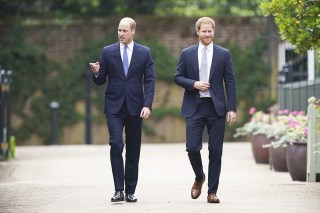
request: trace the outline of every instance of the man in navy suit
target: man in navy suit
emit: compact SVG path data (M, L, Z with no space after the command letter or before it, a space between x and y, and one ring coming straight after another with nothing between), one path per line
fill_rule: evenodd
M200 151L202 148L202 134L206 125L209 137L208 145L209 153L208 182L208 192L207 201L210 203L219 203L220 201L217 195L221 166L221 161L226 120L231 126L236 118L236 90L235 79L230 52L226 49L219 46L213 43L215 24L214 20L208 17L201 17L196 23L195 27L200 43L182 50L174 78L175 83L185 89L181 111L181 114L185 117L186 123L186 149L190 162L195 174L195 180L191 189L191 198L196 199L200 196L202 186L205 180L205 174L203 170L201 155Z
M107 87L105 93L104 113L106 114L107 124L109 133L110 157L112 169L115 191L114 195L111 199L111 202L127 201L136 203L137 199L134 195L138 179L138 170L140 154L142 129L142 119L147 119L150 115L154 96L155 84L155 71L150 49L133 41L136 27L136 22L131 18L126 17L120 20L118 31L119 42L110 45L103 48L99 61L95 63L90 63L93 74L93 80L95 84L102 85L107 82ZM125 164L122 155L125 143ZM123 141L123 130L125 130L125 141Z

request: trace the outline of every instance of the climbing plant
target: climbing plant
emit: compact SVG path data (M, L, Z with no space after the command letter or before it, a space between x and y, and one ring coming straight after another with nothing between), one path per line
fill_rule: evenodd
M59 103L58 125L60 135L62 135L64 127L73 125L84 119L84 115L78 112L76 108L76 102L84 102L87 92L86 84L88 79L93 84L91 80L90 73L86 73L89 69L88 62L93 62L98 60L103 46L116 42L117 38L113 35L106 35L105 39L99 40L93 40L90 38L86 38L83 45L69 61L65 64L60 64L51 60L46 56L45 49L45 43L33 44L28 44L24 38L24 27L17 21L0 42L0 64L4 67L13 71L13 112L21 121L14 129L13 133L16 137L18 142L27 140L34 134L38 135L42 139L44 144L50 144L51 128L51 113L50 104L53 100ZM172 76L175 68L175 60L173 56L167 48L156 40L139 38L138 42L148 46L151 50L155 65L157 79L171 83ZM98 122L104 121L103 115L103 101L105 86L98 87L93 85L91 95L92 103L99 111L99 116L93 117L93 121Z
M46 44L44 42L30 45L24 38L24 27L17 22L13 24L6 33L1 35L0 44L0 64L8 70L13 70L13 98L12 111L19 121L12 130L17 139L17 142L26 140L36 133L42 140L44 144L50 143L51 125L51 113L50 104L53 100L59 103L59 132L62 136L64 127L75 125L84 119L84 114L77 109L77 103L84 102L88 91L86 87L87 79L85 72L90 69L88 63L98 60L103 46L116 42L118 38L114 35L105 35L104 39L96 40L85 38L82 46L68 62L64 64L55 62L48 58L45 51ZM232 55L237 82L238 106L245 110L252 106L266 108L271 104L270 99L264 91L269 85L270 73L268 68L262 59L266 46L266 41L258 40L244 49L231 42L226 42L223 46L229 49ZM176 67L177 59L165 46L155 39L139 37L136 41L150 48L155 65L157 81L163 81L169 84L173 84L173 77ZM103 99L105 86L94 86L89 76L89 80L92 84L91 98L93 106L99 111L92 118L93 122L105 122L103 115ZM180 108L167 108L165 102L161 107L153 108L153 115L150 119L156 119L158 123L166 116L180 117ZM145 126L145 130L151 134L157 134L152 126Z

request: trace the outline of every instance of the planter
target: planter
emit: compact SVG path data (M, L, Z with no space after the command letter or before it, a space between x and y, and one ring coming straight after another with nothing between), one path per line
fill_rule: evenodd
M280 172L288 172L287 164L286 159L286 147L280 146L281 147L273 148L275 147L270 147L269 150L270 157L270 161L272 165L274 170Z
M266 144L270 144L271 142L266 136L266 135L259 134L257 135L253 135L251 141L252 149L254 157L256 163L267 164L269 163L269 152L268 148L263 148L263 145Z
M306 177L307 157L307 143L303 142L294 142L293 144L289 144L286 148L286 157L288 170L293 181L306 181Z

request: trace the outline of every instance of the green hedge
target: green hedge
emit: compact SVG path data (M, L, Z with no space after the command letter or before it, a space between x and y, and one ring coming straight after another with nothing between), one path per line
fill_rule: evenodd
M15 136L18 143L27 140L34 133L40 136L43 140L45 144L49 144L50 140L51 116L50 102L56 101L60 104L59 113L59 132L62 136L64 127L73 125L84 119L84 116L77 112L75 108L75 104L80 101L84 102L86 94L86 84L85 71L89 69L88 63L98 60L103 46L113 43L117 39L115 35L106 35L104 40L97 41L87 37L81 49L79 49L72 59L65 64L60 64L51 60L46 57L45 48L45 44L28 44L24 39L24 29L18 22L12 24L11 30L0 41L0 64L7 70L13 70L13 96L12 100L13 112L22 119L22 124L12 131ZM237 87L238 103L242 102L243 109L247 110L250 106L263 107L265 108L270 105L270 99L266 96L259 99L255 99L257 92L263 92L268 87L270 76L269 68L263 62L261 57L266 48L266 43L260 40L255 42L247 48L243 49L236 45L230 42L222 45L231 50L237 81ZM169 49L155 39L145 38L139 38L135 41L150 47L155 65L157 80L164 81L169 84L173 84L173 77L178 59L171 53ZM91 97L93 105L100 111L97 116L92 119L95 122L106 122L103 115L103 99L105 86L94 86ZM173 108L160 107L153 109L153 114L151 119L155 119L159 121L165 116L173 116L180 117L180 108ZM151 135L155 135L157 131L145 125L143 129Z
M79 114L75 108L76 101L85 101L86 92L86 82L85 71L89 69L88 63L98 60L103 46L116 42L116 36L112 35L106 35L106 39L98 41L86 38L82 48L78 50L74 57L65 64L59 64L47 58L45 53L44 44L28 44L24 38L24 27L17 22L12 24L12 29L5 37L5 39L0 41L0 63L5 69L13 71L13 112L22 119L22 124L11 132L16 136L18 142L27 140L34 133L41 137L46 145L50 143L51 125L51 115L50 102L55 101L59 102L59 132L62 136L64 127L73 125L84 119L84 115ZM157 80L163 80L171 84L176 61L174 57L166 47L157 41L150 39L140 39L139 42L150 47L155 65ZM104 122L103 109L103 101L105 86L93 86L92 97L92 104L102 112L97 116L92 118L94 122Z

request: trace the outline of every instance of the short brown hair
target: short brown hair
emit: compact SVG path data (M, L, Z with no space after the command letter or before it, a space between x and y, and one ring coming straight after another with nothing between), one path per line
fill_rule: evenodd
M214 31L215 27L215 22L212 18L208 17L202 17L198 19L195 25L195 27L197 31L200 30L201 25L207 23L211 24Z

